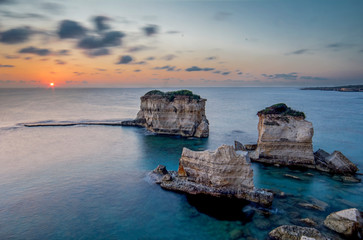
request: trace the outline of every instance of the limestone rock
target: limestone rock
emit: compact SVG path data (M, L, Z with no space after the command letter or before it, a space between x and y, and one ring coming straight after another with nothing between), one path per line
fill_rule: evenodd
M234 141L235 149L234 147L235 151L245 151L246 150L244 146L241 142L237 141Z
M295 111L289 108L284 104L277 104L259 112L258 115L259 116L258 131L259 132L256 153L250 155L253 160L266 163L293 166L298 166L315 168L315 164L312 145L313 129L312 123L305 120L303 113Z
M320 149L314 153L316 165L316 167L318 170L332 173L337 174L349 175L353 175L359 170L356 165L352 163L349 159L340 152L339 151L335 151L331 154L328 153L321 149Z
M198 96L187 90L183 90L174 92L164 92L153 90L141 97L141 102L140 109L135 120L121 122L121 125L126 126L139 126L147 128L150 131L160 134L175 135L179 135L187 137L193 137L203 138L209 136L209 123L205 115L205 105L206 99L201 98Z
M352 209L347 209L332 213L326 217L324 221L324 225L329 228L338 233L343 234L349 237L354 237L363 236L363 218L362 214L359 210L355 208L350 208Z
M247 155L240 155L234 150L232 146L223 145L214 152L206 151L194 151L184 148L180 159L178 172L171 171L167 172L171 175L171 181L159 181L160 185L165 189L184 192L190 194L204 194L214 196L236 198L243 199L259 203L266 206L271 206L274 194L260 189L255 189L253 182L253 172L251 165L247 159ZM154 171L152 174L160 171Z
M273 240L303 240L301 239L310 240L327 240L327 238L323 235L316 229L314 228L302 227L294 225L285 225L278 227L273 230L269 233L269 238Z

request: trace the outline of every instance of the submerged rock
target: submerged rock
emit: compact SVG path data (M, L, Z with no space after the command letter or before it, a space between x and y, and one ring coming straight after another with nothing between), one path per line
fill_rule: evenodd
M297 166L315 168L315 164L312 145L313 129L312 123L305 120L305 116L304 113L293 110L288 107L284 104L276 104L257 113L259 117L258 130L259 131L256 153L250 155L252 160L265 163L289 166Z
M304 240L302 239L309 240L327 240L327 238L318 231L318 230L314 228L295 226L297 225L285 225L278 227L273 230L269 233L269 238L272 240Z
M316 168L321 171L332 173L334 174L353 175L359 170L356 165L352 163L349 159L340 152L339 151L335 151L331 154L330 154L325 151L321 149L320 149L314 153Z
M363 237L363 218L362 214L359 210L355 208L350 208L352 209L347 209L332 213L326 217L324 221L324 225L334 231L352 238L362 239Z
M223 145L214 152L206 151L194 151L184 148L180 159L178 172L172 171L168 173L172 176L172 181L160 181L160 186L165 189L184 192L190 194L204 194L219 197L226 197L243 199L261 204L267 206L272 205L273 194L269 192L259 189L255 189L253 182L253 171L246 155L238 155L232 146ZM155 175L155 171L151 174Z
M183 90L172 92L167 92L165 93L157 90L153 90L141 97L141 102L140 109L135 120L127 121L123 121L120 125L127 126L137 126L144 127L151 131L159 134L178 135L188 137L194 137L203 138L209 136L209 123L205 114L205 104L206 100L197 95L194 95L191 91Z
M285 177L291 178L297 180L303 180L299 177L294 175L288 174L284 174Z

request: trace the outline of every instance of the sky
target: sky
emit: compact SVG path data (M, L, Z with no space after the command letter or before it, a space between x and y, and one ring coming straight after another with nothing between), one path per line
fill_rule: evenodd
M157 1L125 0L31 0L0 0L0 88L26 87L48 87L53 82L55 87L69 88L76 87L174 87L193 86L197 87L292 86L329 86L353 84L363 84L363 0L237 0L233 1L185 0L161 0Z

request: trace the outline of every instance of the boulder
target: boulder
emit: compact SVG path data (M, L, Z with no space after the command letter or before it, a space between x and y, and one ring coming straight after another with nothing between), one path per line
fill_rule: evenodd
M327 240L327 238L318 231L318 230L314 228L295 226L297 225L284 225L279 227L278 227L273 230L269 233L269 238L272 240Z
M356 165L352 163L349 159L340 152L339 151L335 151L331 154L330 154L325 151L321 149L320 149L314 153L316 168L321 171L327 172L335 174L349 175L353 175L359 170Z
M241 142L237 141L234 141L235 149L234 147L235 151L246 151L245 147L244 146Z
M258 139L256 153L250 155L252 160L265 163L273 164L277 164L285 166L297 166L315 168L315 164L312 145L313 129L312 123L305 120L305 116L304 113L293 110L282 103L280 104L276 104L258 112L259 119L258 128Z
M359 210L355 208L350 208L352 209L347 209L332 213L326 217L324 221L324 225L330 229L334 231L347 236L347 237L356 238L363 237L363 218L362 214Z
M190 194L204 194L219 197L225 197L243 199L261 204L268 207L272 204L273 194L264 190L255 188L253 181L253 172L251 165L247 159L247 155L241 155L236 152L232 146L223 145L213 152L209 151L193 151L184 147L180 160L178 172L172 171L167 172L171 175L171 180L167 181L156 181L162 188L170 190L184 192ZM151 174L155 175L155 172L161 172L155 169Z
M120 125L127 126L138 126L147 128L148 130L158 134L177 135L188 137L193 137L204 138L209 136L209 123L205 114L205 106L206 100L188 90L183 90L165 93L157 90L153 90L141 97L141 102L140 109L135 120L123 121Z

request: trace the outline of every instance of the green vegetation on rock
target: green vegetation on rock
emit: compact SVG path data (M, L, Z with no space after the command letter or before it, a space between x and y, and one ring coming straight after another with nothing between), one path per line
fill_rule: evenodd
M156 95L161 96L166 98L170 101L173 101L176 96L187 96L191 99L194 99L199 100L201 97L199 95L193 94L193 92L189 90L181 90L175 91L163 92L159 90L153 90L146 93L145 96L149 96Z
M292 109L289 107L284 103L277 103L279 104L275 104L262 110L257 113L258 116L263 115L274 114L278 114L284 116L288 115L291 116L297 117L301 117L305 120L305 116L304 112L297 111Z

